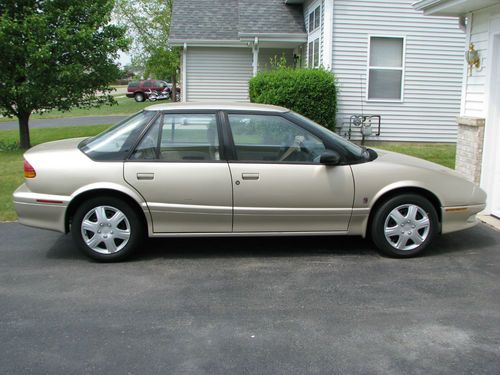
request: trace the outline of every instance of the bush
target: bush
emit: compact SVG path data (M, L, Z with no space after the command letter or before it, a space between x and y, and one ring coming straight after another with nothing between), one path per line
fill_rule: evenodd
M269 71L264 71L260 72L249 81L249 92L251 102L277 105L285 107L303 115L332 130L335 128L337 105L337 92L334 74L323 69L299 69L285 68L281 68Z

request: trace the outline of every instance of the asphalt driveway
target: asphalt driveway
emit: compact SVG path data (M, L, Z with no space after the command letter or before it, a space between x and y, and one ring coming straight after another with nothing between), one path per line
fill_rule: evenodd
M69 236L23 227L15 223L0 224L0 374L390 374L498 374L500 367L500 233L484 225L459 233L442 236L427 256L408 260L397 260L381 257L363 239L340 237L151 240L145 243L142 255L127 263L101 264L90 262L76 251Z

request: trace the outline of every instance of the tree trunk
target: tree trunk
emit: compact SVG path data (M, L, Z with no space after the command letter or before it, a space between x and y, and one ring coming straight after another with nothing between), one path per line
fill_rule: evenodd
M176 102L177 100L177 80L176 73L173 73L172 78L172 92L171 96L172 102Z
M29 126L29 122L30 112L21 112L21 111L18 113L19 127L20 147L23 149L27 149L31 147L30 140Z

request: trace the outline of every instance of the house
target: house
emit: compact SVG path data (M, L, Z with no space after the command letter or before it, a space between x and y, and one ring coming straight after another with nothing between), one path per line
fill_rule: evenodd
M478 182L488 195L486 213L500 218L500 0L421 0L414 4L415 8L429 16L441 16L461 17L466 25L466 37L468 48L477 52L469 53L469 63L464 61L464 78L462 92L460 113L458 117L459 135L457 143L457 170L473 181Z
M382 120L380 140L407 141L455 142L457 133L456 114L459 110L460 103L465 35L458 18L428 18L412 7L412 0L174 0L170 44L183 47L182 64L183 100L198 101L218 99L248 101L248 80L260 70L271 68L270 59L274 56L285 56L289 65L297 66L322 67L335 72L339 87L339 108L337 124L344 126L339 132L345 133L353 114L380 115Z

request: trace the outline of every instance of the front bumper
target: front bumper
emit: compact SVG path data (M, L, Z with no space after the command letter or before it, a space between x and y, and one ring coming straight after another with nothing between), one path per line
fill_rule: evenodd
M22 184L13 194L13 203L19 219L19 223L29 226L57 231L65 233L65 218L66 210L71 197L45 194L34 193L30 191L26 184Z
M476 205L463 206L451 207L441 207L442 219L442 227L441 231L443 234L457 231L469 228L474 226L478 224L478 220L476 214L484 210L486 206L485 204L480 204Z

